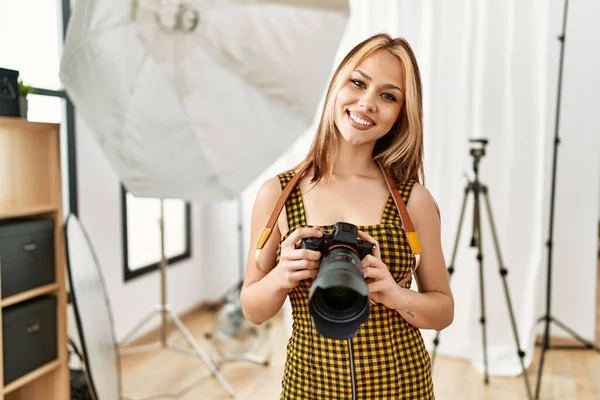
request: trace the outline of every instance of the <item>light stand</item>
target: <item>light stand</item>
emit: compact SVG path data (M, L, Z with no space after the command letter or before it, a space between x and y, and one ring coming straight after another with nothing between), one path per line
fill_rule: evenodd
M237 197L238 221L237 227L238 231L238 267L239 279L235 286L226 292L222 301L227 306L232 297L235 297L234 303L238 301L240 296L245 277L246 266L244 262L245 258L244 246L243 215L243 201L241 196ZM265 357L248 352L240 354L230 355L223 357L217 361L217 365L221 365L227 362L240 361L244 361L268 367L271 354L271 348L270 341L267 340L267 351ZM236 323L245 318L239 306L234 317L237 319ZM206 339L213 341L218 350L218 346L213 333L205 333ZM267 336L272 324L269 321L264 324Z
M523 372L523 376L527 392L528 398L532 398L529 382L523 359L525 355L521 348L513 310L508 290L506 278L508 271L504 265L495 228L487 186L481 183L479 179L479 164L481 159L485 154L485 146L489 140L485 139L470 139L470 142L481 144L481 148L474 148L469 152L473 158L473 165L474 179L466 184L451 261L448 268L449 280L455 271L454 267L460 235L465 214L466 204L469 194L472 193L474 198L473 205L473 229L470 247L477 247L477 258L479 266L480 312L480 321L482 332L484 371L484 384L489 384L487 349L487 340L485 306L483 255L481 229L481 209L480 200L483 195L489 218L489 224L492 235L499 267L499 273L502 278L503 287L507 304L518 355ZM431 359L432 367L435 360L440 332L438 331L434 340L434 346Z
M568 0L565 0L564 7L562 33L558 38L561 44L559 68L558 87L555 120L554 145L551 185L551 194L548 239L546 243L547 249L547 271L546 294L546 310L545 315L540 318L538 322L545 321L545 327L542 346L536 386L535 399L539 399L539 395L541 386L541 380L545 358L545 354L550 348L549 342L550 338L550 322L554 323L584 345L583 347L579 346L560 346L560 348L567 349L585 349L594 350L600 353L600 347L586 340L565 324L559 321L551 315L552 272L553 239L554 225L555 194L556 184L558 145L560 144L559 133L559 128L562 84L564 53L568 7ZM559 346L554 346L554 348L559 348Z
M166 273L167 263L167 258L165 252L164 204L164 200L160 199L160 242L161 258L159 266L160 272L161 296L161 303L147 316L126 335L121 344L120 354L126 354L163 349L167 349L198 358L202 361L231 397L235 395L233 389L221 374L217 367L212 360L201 348L194 337L189 331L167 303ZM154 344L125 347L135 338L136 334L154 318L158 314L160 314L161 323L160 328L160 340ZM169 343L167 336L167 326L169 318L174 323L177 329L191 348L192 350L177 347Z

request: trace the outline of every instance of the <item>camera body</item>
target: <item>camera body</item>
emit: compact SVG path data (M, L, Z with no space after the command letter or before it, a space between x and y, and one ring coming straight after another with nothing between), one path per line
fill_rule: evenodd
M370 304L368 294L368 288L363 275L360 261L373 250L373 243L356 238L358 229L355 225L343 222L337 222L330 231L326 231L321 238L306 238L301 241L301 248L319 251L322 257L318 274L311 286L308 297L309 303L309 310L314 325L317 331L324 336L335 339L347 339L354 336L362 323L366 322L370 314Z
M357 228L355 225L343 222L339 222L333 225L333 229L329 231L325 231L322 237L318 238L311 237L302 239L301 244L301 248L303 248L318 251L325 257L331 248L342 245L347 247L353 249L361 260L367 255L372 253L373 248L373 244L367 241L361 240L357 238Z

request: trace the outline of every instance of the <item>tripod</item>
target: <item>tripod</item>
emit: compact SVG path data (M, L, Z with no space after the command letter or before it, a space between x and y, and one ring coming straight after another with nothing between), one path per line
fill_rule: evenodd
M240 321L245 318L239 304L241 291L244 281L246 267L244 261L245 256L243 242L244 242L243 219L243 202L241 196L237 198L238 222L237 226L238 234L238 267L239 279L235 286L228 290L222 298L221 302L225 304L225 307L231 306L235 306L236 313L228 314L232 324L237 325L241 323ZM271 353L271 347L269 341L267 341L268 350L266 356L261 356L248 352L240 354L227 355L216 362L219 366L227 362L238 361L245 361L264 366L268 366ZM206 333L205 338L212 341L218 350L217 342L213 333ZM266 322L265 327L268 333L271 325L270 322ZM219 328L219 322L217 322L217 331Z
M462 228L468 196L471 192L474 198L473 207L473 229L470 247L477 247L477 258L479 266L480 312L480 322L482 330L483 355L484 363L484 381L487 386L489 382L487 348L487 339L485 307L483 257L481 234L481 208L480 201L483 194L488 213L489 222L499 266L499 273L502 279L506 300L511 321L513 333L517 348L517 352L523 371L523 376L528 396L531 400L531 391L523 359L525 355L521 348L517 331L513 309L510 298L506 278L508 271L504 264L500 250L491 209L487 186L479 182L479 164L481 159L485 154L485 146L489 140L486 139L469 139L471 143L481 143L481 148L472 148L470 153L473 158L473 165L474 179L466 184L457 232L450 264L448 268L449 278L450 280L454 272L454 265L457 253L458 244ZM434 340L434 346L432 354L432 366L435 360L440 332L438 331Z
M219 382L231 397L235 395L233 389L221 374L217 367L210 357L201 348L194 337L185 326L176 314L172 310L167 303L166 276L167 259L165 253L164 206L164 199L160 200L160 240L161 260L159 265L161 282L161 303L148 315L126 335L122 342L120 354L126 354L163 349L167 349L198 358L205 364L211 373ZM160 340L154 344L125 347L134 339L135 335L157 315L160 316L161 321L160 330ZM192 350L177 347L169 343L167 336L167 326L169 318L174 323L179 332Z
M600 353L600 347L583 338L565 324L559 321L551 315L552 270L553 240L556 179L557 165L558 146L560 142L559 135L560 108L561 102L562 76L563 67L565 38L568 9L568 0L565 0L563 18L562 34L558 38L561 43L561 47L559 69L559 77L556 110L554 140L553 163L551 186L550 216L549 229L549 237L546 243L547 249L547 269L546 306L545 315L539 318L538 322L545 321L545 326L538 372L535 398L538 400L541 386L541 380L545 358L545 354L550 348L549 342L550 338L550 323L553 322L585 346L561 346L561 348L572 349L592 349ZM560 346L554 346L555 349Z

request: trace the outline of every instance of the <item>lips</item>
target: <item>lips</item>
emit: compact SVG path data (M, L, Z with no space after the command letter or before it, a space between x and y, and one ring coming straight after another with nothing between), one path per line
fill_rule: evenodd
M371 124L371 125L375 125L375 121L363 113L350 110L348 110L348 113L353 115Z
M349 121L352 127L359 130L366 130L376 125L374 121L369 117L362 113L348 110L347 113Z

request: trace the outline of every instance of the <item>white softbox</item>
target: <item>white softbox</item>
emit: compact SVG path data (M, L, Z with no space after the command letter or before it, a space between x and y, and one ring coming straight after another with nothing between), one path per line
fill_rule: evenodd
M333 67L333 61L348 20L349 8L347 1L285 0L273 1L245 0L189 1L133 0L78 0L75 5L67 34L60 72L61 79L70 98L93 133L115 171L128 190L138 197L175 198L190 200L213 201L233 198L290 147L311 125Z

